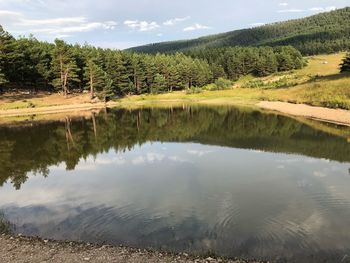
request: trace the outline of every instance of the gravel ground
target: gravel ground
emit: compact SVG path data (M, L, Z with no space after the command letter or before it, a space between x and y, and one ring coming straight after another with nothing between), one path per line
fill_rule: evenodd
M209 257L205 258L194 257L185 253L177 254L171 254L145 250L124 247L104 246L93 245L88 243L62 242L45 240L34 238L18 236L16 237L5 235L0 236L0 263L32 263L41 262L54 263L99 262L103 263L110 262L135 263L171 262L177 262L182 263L195 262L199 263L203 262L210 263L222 262L235 263L245 263L248 261L234 260L229 260ZM257 261L248 263L258 263Z

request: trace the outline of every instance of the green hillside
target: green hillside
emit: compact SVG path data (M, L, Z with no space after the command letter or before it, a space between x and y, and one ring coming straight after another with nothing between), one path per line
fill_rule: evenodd
M176 41L159 43L136 47L132 48L133 51L149 53L183 51L194 48L218 47L237 46L260 46L267 45L271 46L286 45L291 45L297 48L305 55L311 55L325 53L329 53L347 50L350 48L350 7L344 8L333 11L319 14L310 17L275 23L254 28L248 29L238 30L220 34L203 37L197 39Z

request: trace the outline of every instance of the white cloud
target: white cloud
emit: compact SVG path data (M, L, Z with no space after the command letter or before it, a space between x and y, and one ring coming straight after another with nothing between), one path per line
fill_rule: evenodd
M172 26L185 21L190 19L190 16L185 16L187 17L178 18L170 19L164 22L163 25L168 26Z
M28 26L41 26L43 25L48 26L61 27L70 26L73 24L80 24L85 23L87 22L85 17L67 17L63 18L44 19L38 20L40 19L29 19L21 18L19 22Z
M202 25L197 23L193 25L185 28L184 27L183 31L190 31L201 30L210 29L210 27L208 26Z
M284 9L277 11L280 13L297 13L309 11L314 12L326 12L336 10L336 7L334 6L328 6L326 7L313 7L309 9Z
M316 177L318 177L323 178L327 176L328 175L324 173L319 171L316 171L312 174Z
M322 11L325 9L322 7L314 7L309 9L311 10L309 11Z
M280 3L279 2L279 6L285 6L283 7L290 5L288 3L284 2Z
M148 163L152 163L159 162L163 160L164 160L165 156L161 154L155 153L147 153L146 156L142 156L142 155L135 158L131 161L133 163L131 164L138 165Z
M111 30L115 28L116 23L113 23L109 21L102 23L101 22L83 23L79 25L75 26L61 27L54 28L56 27L41 28L32 30L32 32L37 33L47 33L52 34L69 33L84 32L88 32L93 31L98 29Z
M298 9L283 9L285 10L280 10L277 12L282 13L296 13L303 12L306 10Z
M252 23L251 26L253 27L257 27L265 25L267 23L263 23L260 22L256 23Z
M330 7L326 7L325 10L326 11L333 11L337 9L335 6L328 6Z
M137 165L142 164L146 162L145 158L142 156L138 156L140 157L136 157L136 158L132 160L132 164Z
M153 153L147 153L147 158L148 162L151 162L152 163L156 161L161 161L163 160L165 156L161 154Z
M10 24L18 22L21 18L21 13L11 11L7 10L0 10L0 24L6 24L4 23Z
M213 152L214 151L204 150L187 150L187 154L188 153L192 155L196 155L200 157L208 154Z
M98 165L122 165L126 163L126 160L122 157L116 156L118 157L110 158L97 158L92 162Z
M324 12L336 10L336 7L334 6L329 6L327 7L314 7L309 9L310 11L317 12Z
M113 41L100 40L96 41L91 41L91 44L98 47L114 49L125 49L133 46L137 46L142 44L142 43L131 41Z
M73 35L65 34L58 34L54 37L59 39L68 38L72 36Z
M141 31L139 32L151 31L156 29L160 27L157 22L152 21L152 22L143 21L135 20L126 20L125 22L124 20L124 25L125 25L130 28L134 30Z
M172 156L169 156L168 158L170 161L182 163L193 163L189 160L187 160L182 158L178 156L174 156L176 155Z
M30 32L35 33L43 33L51 35L55 35L58 37L67 37L72 36L67 33L87 32L93 31L98 29L109 30L113 30L118 23L114 21L95 22L91 22L85 17L66 17L47 19L32 19L25 17L22 13L5 10L0 10L0 24L4 25L7 28L19 33L26 33Z

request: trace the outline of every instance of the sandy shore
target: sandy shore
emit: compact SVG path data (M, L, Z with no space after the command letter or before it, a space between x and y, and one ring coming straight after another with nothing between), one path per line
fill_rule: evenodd
M295 104L283 102L277 102L263 101L256 104L260 107L264 109L272 110L292 115L304 117L326 122L350 126L350 110L335 109L331 109L322 107L316 107L303 104Z
M217 258L208 257L202 258L191 256L185 253L177 254L170 254L152 251L122 247L104 246L93 245L86 243L62 242L43 240L36 238L23 237L19 236L15 237L4 235L0 237L0 263L30 263L45 262L50 263L69 263L88 262L105 263L109 262L122 263L140 263L171 262L186 263L195 262L199 263L203 262L214 263L220 262L235 263L245 263L248 261L232 260L228 260Z
M38 114L42 115L46 114L67 113L71 113L90 110L99 109L107 107L112 107L117 105L119 103L110 102L108 103L86 103L67 105L50 106L46 107L30 108L14 109L0 110L0 117L10 117L19 116L34 115Z

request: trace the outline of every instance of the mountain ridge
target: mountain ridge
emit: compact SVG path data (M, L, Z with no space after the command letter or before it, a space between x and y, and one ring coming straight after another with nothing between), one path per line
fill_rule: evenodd
M168 41L133 47L127 50L146 53L168 53L180 51L180 52L195 48L227 47L232 46L268 46L291 45L297 48L305 55L313 55L323 53L329 53L343 51L350 48L350 6L344 8L322 13L307 17L268 24L258 27L242 29L186 40Z

